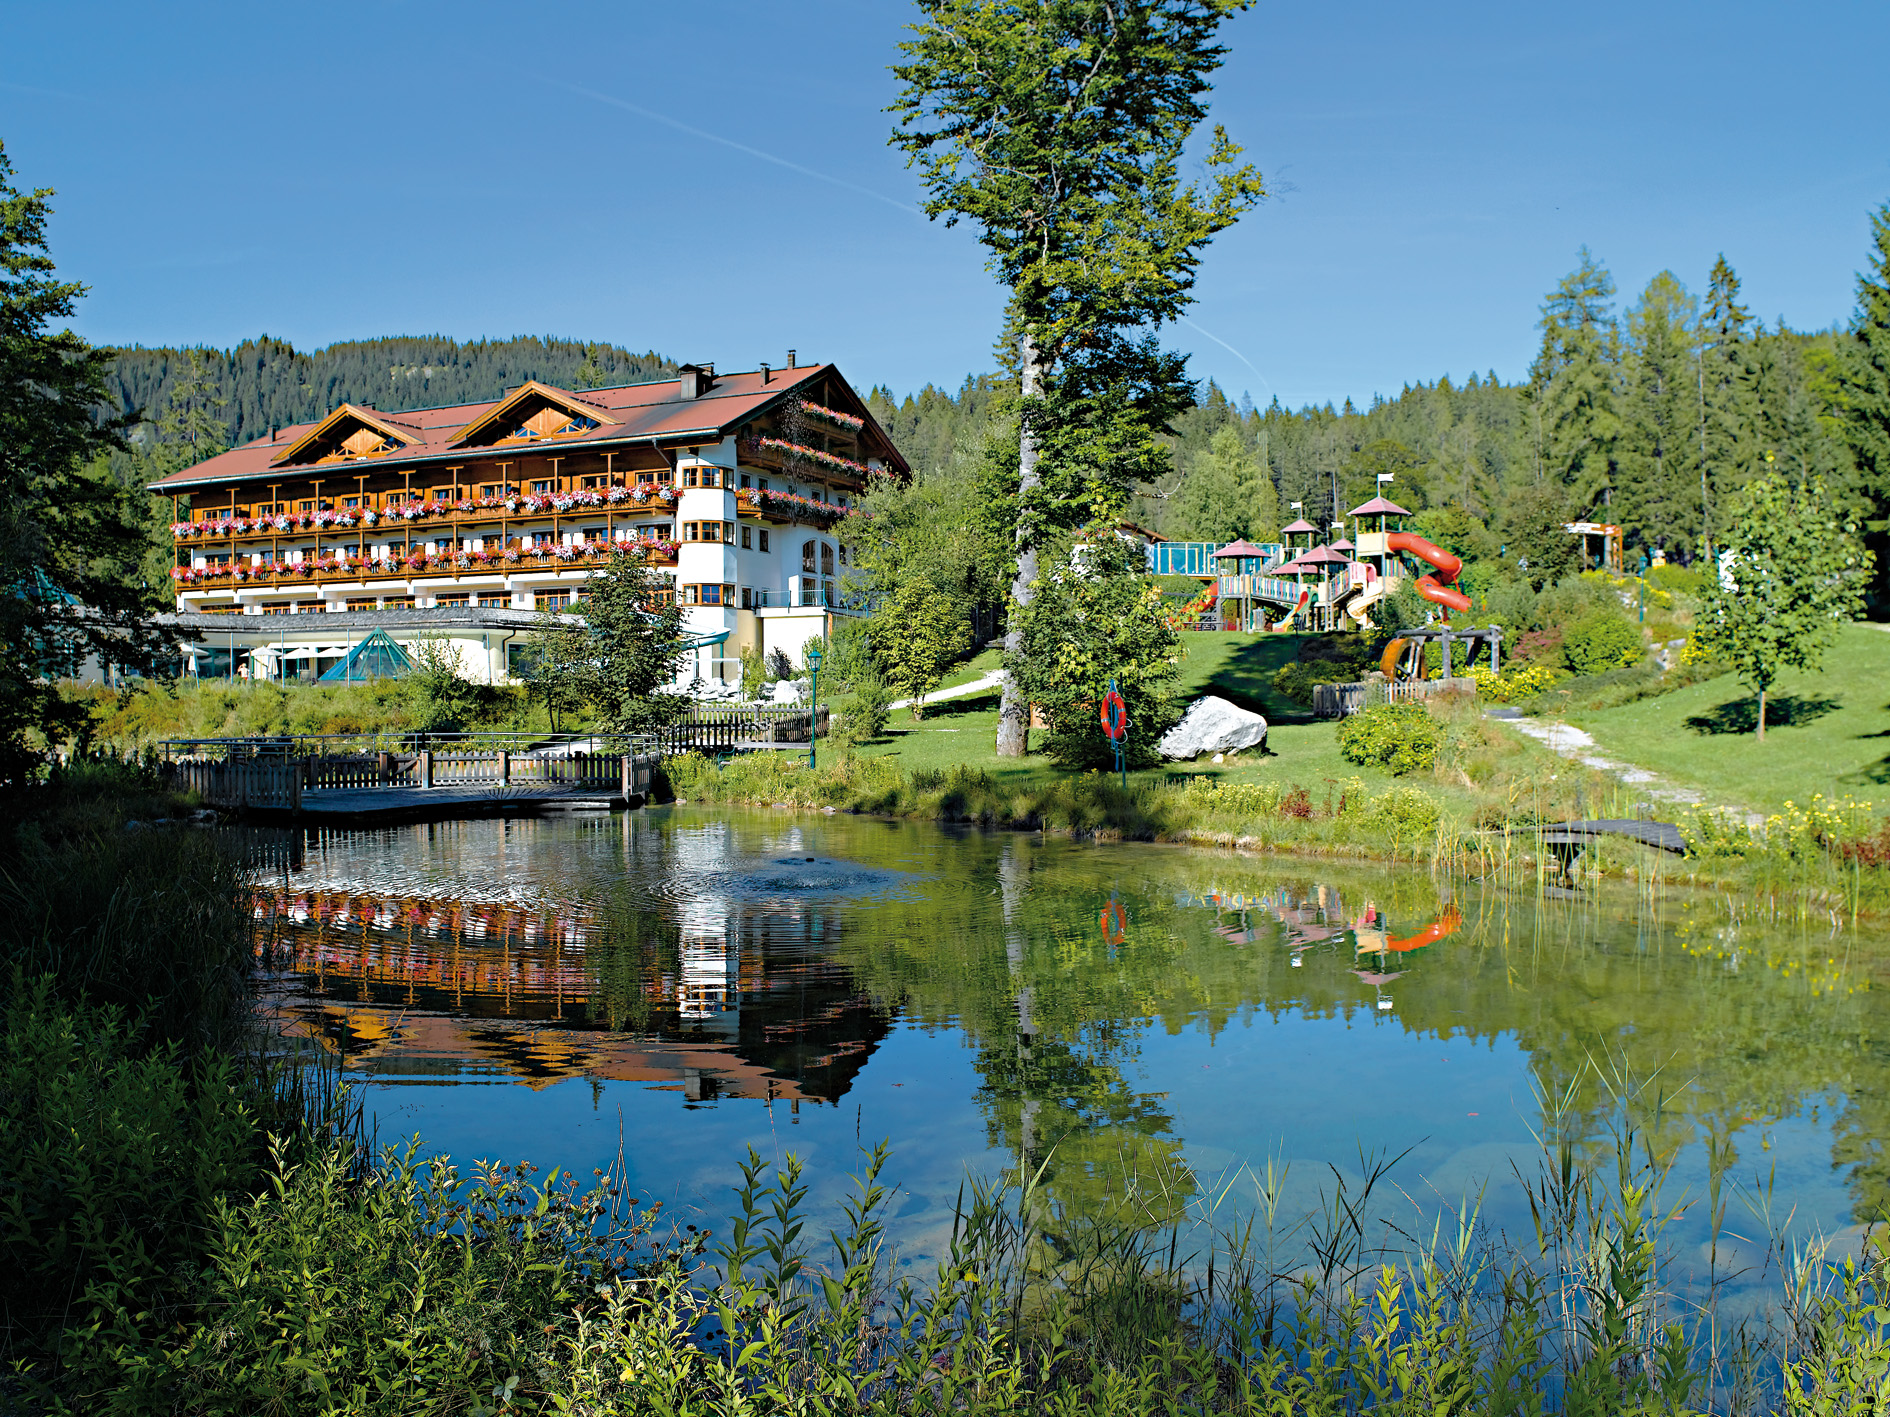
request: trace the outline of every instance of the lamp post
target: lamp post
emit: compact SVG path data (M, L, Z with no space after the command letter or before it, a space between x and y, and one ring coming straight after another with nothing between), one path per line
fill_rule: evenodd
M811 771L816 766L817 758L818 671L823 659L822 651L817 647L810 647L805 651L804 662L810 673L810 743L808 765Z

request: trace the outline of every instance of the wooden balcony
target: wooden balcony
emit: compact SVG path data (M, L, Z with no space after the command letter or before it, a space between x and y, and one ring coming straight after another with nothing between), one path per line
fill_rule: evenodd
M747 438L738 443L738 464L759 469L781 471L811 481L819 481L852 490L864 489L869 471L854 458L838 453L823 455L823 450L808 448L798 454L790 448L766 445L761 439Z
M556 552L542 553L514 547L499 553L367 561L310 561L281 565L178 568L188 574L172 576L177 592L232 592L253 588L274 588L347 583L362 584L444 578L473 580L519 574L597 570L608 563L610 553L585 551L569 557ZM626 544L642 551L647 565L675 566L677 546L666 542L638 542Z
M641 497L632 493L623 500L600 505L534 506L521 499L517 508L443 503L415 503L424 510L409 518L400 509L358 514L347 509L322 515L330 518L325 524L301 515L281 519L248 517L173 523L173 541L177 546L247 544L315 538L343 541L385 540L392 534L420 536L430 528L478 525L495 526L540 522L670 516L676 507L675 488L646 489Z
M852 509L810 498L774 491L763 492L756 489L740 489L736 494L738 514L781 525L808 525L824 530L849 515Z

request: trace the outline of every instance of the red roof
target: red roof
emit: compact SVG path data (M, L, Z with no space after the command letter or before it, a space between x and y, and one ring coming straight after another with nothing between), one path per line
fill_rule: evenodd
M1319 546L1301 555L1296 564L1305 567L1328 564L1350 564L1349 559L1339 552L1329 547Z
M680 378L610 388L570 391L540 385L561 404L595 408L597 426L579 433L488 447L462 446L461 435L519 392L515 389L499 400L388 413L357 406L352 412L399 435L404 447L368 458L319 463L284 463L284 455L336 415L277 430L275 437L253 441L150 484L156 491L184 491L193 487L258 481L306 472L347 469L350 476L382 464L403 467L511 455L596 451L657 442L675 446L719 442L736 428L828 374L839 376L834 365L815 365L771 372L765 385L760 371L718 375L710 390L691 400L680 397ZM903 475L910 467L856 396L853 408L890 467Z
M1388 515L1407 516L1412 515L1409 511L1381 496L1377 496L1366 503L1353 509L1349 515L1355 516L1366 515Z
M1309 522L1302 518L1283 528L1282 535L1301 533L1312 533L1317 532L1318 528Z
M1213 552L1213 559L1264 558L1267 554L1264 549L1243 538L1235 541Z

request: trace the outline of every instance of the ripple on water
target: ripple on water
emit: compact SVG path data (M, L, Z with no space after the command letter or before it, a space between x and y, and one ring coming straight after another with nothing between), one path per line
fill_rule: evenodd
M920 879L914 873L866 866L853 862L812 855L732 860L681 873L670 873L657 884L657 894L673 901L698 901L707 896L754 902L798 900L877 900L904 893Z

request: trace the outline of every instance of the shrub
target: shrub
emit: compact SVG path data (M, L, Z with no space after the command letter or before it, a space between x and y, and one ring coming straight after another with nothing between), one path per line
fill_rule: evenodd
M845 711L833 735L837 743L857 746L877 738L884 732L889 715L891 693L884 681L873 671L865 670L854 679L854 701Z
M1617 615L1599 613L1589 615L1567 627L1564 633L1564 655L1570 669L1580 675L1592 675L1634 665L1643 657L1644 648L1638 629Z
M1650 567L1646 573L1645 578L1649 585L1660 590L1698 596L1707 588L1708 577L1700 570L1680 566L1671 563Z
M1375 705L1340 721L1337 732L1340 751L1347 760L1360 765L1383 767L1397 775L1431 767L1446 735L1443 726L1419 703L1405 701Z
M29 981L16 969L3 1017L6 1047L0 1059L0 1153L5 1199L0 1208L0 1294L14 1357L45 1361L60 1353L68 1364L97 1361L98 1345L83 1341L89 1325L111 1322L114 1310L134 1314L162 1310L176 1301L169 1289L174 1274L198 1266L205 1224L218 1194L250 1184L261 1158L257 1126L233 1066L213 1054L194 1065L183 1062L174 1044L143 1051L150 1030L145 1020L110 1007L68 1009L57 1002L50 977Z
M1485 665L1472 665L1466 673L1476 682L1479 697L1494 703L1509 704L1538 695L1556 683L1561 676L1554 668L1540 664L1514 666L1500 674L1494 674Z

